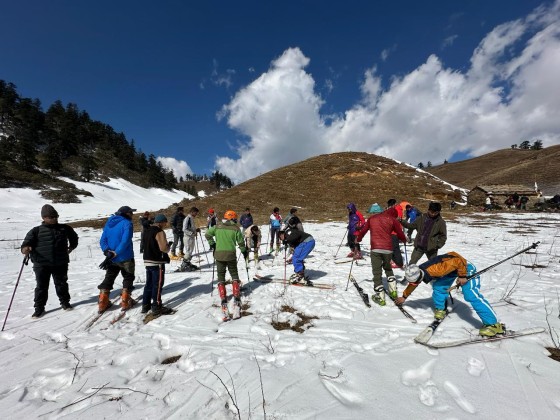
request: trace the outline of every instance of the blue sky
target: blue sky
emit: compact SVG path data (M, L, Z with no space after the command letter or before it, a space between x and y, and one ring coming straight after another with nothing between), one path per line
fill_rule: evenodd
M481 154L529 139L542 138L546 147L560 142L560 102L545 92L558 91L558 77L549 69L559 63L559 5L553 1L406 1L384 2L360 1L201 1L97 1L93 2L21 0L2 4L0 79L15 83L21 95L40 98L45 110L56 99L77 104L93 118L110 124L145 152L168 158L165 163L178 170L208 173L217 168L238 181L314 155L346 150L367 151L414 164Z

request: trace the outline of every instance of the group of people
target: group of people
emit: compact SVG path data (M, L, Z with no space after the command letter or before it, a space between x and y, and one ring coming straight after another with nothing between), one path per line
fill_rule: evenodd
M369 216L366 220L353 202L348 204L348 234L349 258L363 259L360 244L366 234L370 231L370 252L374 293L371 300L382 306L386 305L386 292L397 305L402 305L419 284L433 282L433 299L436 319L446 316L445 304L448 289L455 281L484 323L479 334L490 336L504 332L490 305L480 293L480 279L473 264L456 252L438 255L438 251L445 245L447 238L446 224L441 215L441 203L429 202L427 212L421 213L409 203L390 199L385 208L374 202L368 210ZM173 241L168 241L165 231L169 222L164 214L158 214L152 218L147 211L142 217L141 247L146 273L146 282L142 297L142 313L164 314L170 310L162 305L161 293L165 278L165 264L170 262L170 256L182 255L183 260L179 271L199 268L190 263L199 231L194 220L200 211L193 206L185 217L182 207L177 207L171 221ZM67 281L69 255L78 245L78 235L70 226L58 223L58 214L52 205L45 205L41 210L42 224L32 229L26 236L21 246L21 252L32 257L36 278L34 318L43 316L48 295L49 281L52 274L57 295L64 310L72 309ZM218 224L213 208L208 211L206 239L213 253L217 271L218 290L225 318L228 314L226 286L226 270L230 273L233 291L234 311L233 317L239 316L241 283L237 267L237 247L247 262L251 249L257 262L262 239L261 229L253 221L250 209L246 208L239 221L235 211L227 210ZM99 287L99 311L103 312L111 305L109 294L118 275L124 277L120 305L124 311L133 305L131 293L134 288L135 264L132 243L133 230L132 217L136 210L124 205L108 219L100 239L100 247L106 257L105 265L106 273ZM286 218L281 217L279 207L274 207L269 218L270 252L279 252L281 243L292 252L287 262L293 263L294 273L290 278L290 282L310 282L305 273L305 259L315 247L315 238L304 230L296 208L292 208ZM408 285L399 298L393 268L405 268L405 275ZM405 267L400 249L400 243L411 243L413 231L417 231L410 260ZM387 276L387 291L382 284L382 271ZM428 260L420 265L416 264L425 254ZM406 236L403 228L409 229Z

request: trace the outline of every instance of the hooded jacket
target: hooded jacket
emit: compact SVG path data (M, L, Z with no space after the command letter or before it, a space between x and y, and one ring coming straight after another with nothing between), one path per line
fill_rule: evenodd
M134 258L133 245L132 246L133 228L132 221L121 215L112 215L108 220L104 227L100 242L100 246L103 252L109 250L113 251L118 255L111 261L116 263L130 260Z
M389 208L383 212L369 217L365 224L360 230L356 232L357 240L359 243L368 231L370 231L370 245L372 251L379 250L383 250L392 252L393 248L392 239L391 235L393 231L402 242L406 242L406 237L403 232L402 228L396 218L397 214L397 210L394 208Z

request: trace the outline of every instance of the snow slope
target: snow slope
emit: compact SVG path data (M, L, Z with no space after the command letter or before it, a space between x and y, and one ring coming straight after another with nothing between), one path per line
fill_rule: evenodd
M0 409L3 418L24 419L38 418L207 419L229 419L244 418L306 419L466 419L470 418L555 419L560 417L560 364L547 357L551 339L547 333L502 341L433 351L412 341L432 319L430 286L422 284L406 303L406 308L419 322L414 325L393 306L366 308L353 286L346 287L350 264L333 264L344 224L305 224L318 243L305 266L316 282L335 285L334 291L249 282L241 261L239 267L244 286L243 301L251 314L233 322L221 323L216 289L212 294L212 257L199 240L201 271L174 274L175 264L168 266L163 301L178 312L143 325L138 304L117 324L109 324L119 310L111 310L89 329L84 328L96 312L97 286L105 273L97 268L103 257L98 247L100 230L79 229L80 245L71 256L69 281L74 311L62 312L52 286L45 317L32 321L34 277L31 267L25 267L4 332L0 334ZM448 242L443 251L458 251L482 269L537 241L542 241L536 253L523 254L482 275L482 290L502 320L512 329L547 325L544 302L550 313L547 321L560 332L558 289L560 281L559 214L478 214L448 224ZM30 208L27 192L12 190L7 204L6 191L0 192L0 216L11 218L0 226L0 272L4 280L0 286L0 308L3 316L14 289L22 258L18 248L23 234L38 222L39 199ZM480 326L480 320L458 293L451 313L431 340L435 341L462 338ZM62 222L109 209L107 214L124 204L148 209L169 204L154 198L143 204L127 191L126 202L121 202L121 193L110 203L57 206ZM302 333L274 330L270 321L297 321L297 315L280 310L283 304L318 318ZM368 294L372 294L371 269L367 258L351 270ZM284 266L281 256L263 260L258 273L283 278ZM140 294L146 277L138 255L135 296ZM163 359L181 355L176 363L162 364ZM118 277L112 297L118 296L122 279ZM339 257L348 252L342 248Z

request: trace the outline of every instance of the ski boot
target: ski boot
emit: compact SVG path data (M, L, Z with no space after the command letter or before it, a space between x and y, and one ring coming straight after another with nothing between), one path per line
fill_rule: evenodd
M373 287L375 292L371 297L373 302L374 302L381 306L385 306L386 305L385 296L385 292L382 284L380 286Z
M44 307L36 307L34 313L32 314L32 318L36 319L41 317L45 314L45 310Z
M439 320L443 320L446 316L447 315L447 311L444 309L437 309L434 311L434 315L435 319Z
M183 251L179 251L179 253L177 255L178 258L183 258L185 254L184 255Z
M124 312L125 311L129 309L133 306L134 302L131 297L129 290L125 288L122 289L121 298L121 308Z
M73 310L73 309L72 305L68 302L64 302L60 305L63 310L68 311Z
M109 299L109 293L110 291L106 289L101 289L100 292L98 302L98 313L102 313L108 309L112 304Z
M481 336L488 337L493 337L499 334L505 334L506 330L504 324L500 323L495 323L497 324L485 325L481 328L480 327L479 333Z
M396 279L394 276L390 276L387 280L388 289L389 295L392 300L395 300L398 296L397 288L396 283Z
M234 301L232 319L237 319L241 317L241 301L240 297L241 291L241 284L240 280L233 280L232 286L233 290Z
M217 287L218 289L219 295L221 299L222 319L223 321L227 321L231 319L229 311L227 302L227 298L225 284L224 282L220 282Z
M168 315L172 313L173 313L173 309L166 307L160 304L161 305L157 305L151 308L152 314L155 316Z
M353 254L353 259L356 260L362 260L364 259L362 255L360 250L358 249L356 249Z
M347 258L353 258L355 254L353 250L347 255Z
M292 284L297 284L304 280L305 280L304 273L305 272L301 271L291 275L289 279Z

